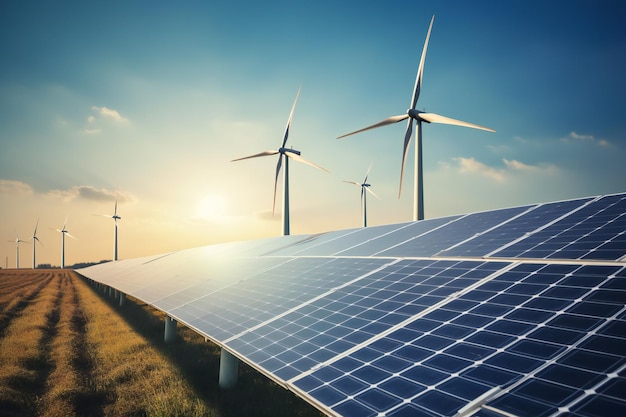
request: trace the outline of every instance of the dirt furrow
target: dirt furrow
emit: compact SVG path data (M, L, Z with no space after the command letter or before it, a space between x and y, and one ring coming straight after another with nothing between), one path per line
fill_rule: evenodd
M99 416L103 415L103 409L107 397L106 393L99 390L95 379L94 372L96 366L96 362L92 351L89 347L87 339L87 320L83 308L83 304L75 285L83 285L75 274L72 278L72 304L74 307L70 320L70 325L74 336L71 342L72 350L74 354L71 360L71 364L78 378L83 389L75 399L75 409L79 415Z
M0 340L3 337L6 329L13 320L20 316L22 312L40 293L51 281L53 277L52 275L47 275L46 277L38 282L33 283L35 286L26 290L22 294L18 293L14 294L11 298L12 298L0 314Z
M62 292L58 281L50 278L44 280L42 285L35 290L26 304L12 320L5 324L4 336L0 341L0 408L5 416L36 416L38 399L44 391L46 379L51 367L47 345L55 333L55 328L58 321L59 308Z

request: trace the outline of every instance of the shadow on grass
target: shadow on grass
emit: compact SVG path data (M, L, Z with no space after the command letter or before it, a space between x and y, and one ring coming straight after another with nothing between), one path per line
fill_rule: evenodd
M139 334L148 340L178 368L199 397L222 417L238 416L273 417L319 417L325 415L291 392L276 384L257 371L241 362L239 369L239 379L236 387L229 390L223 390L218 387L219 361L220 348L188 328L178 324L178 339L172 343L164 343L164 313L128 296L123 307L119 307L117 300L95 289L90 287L101 299L115 309L124 320Z

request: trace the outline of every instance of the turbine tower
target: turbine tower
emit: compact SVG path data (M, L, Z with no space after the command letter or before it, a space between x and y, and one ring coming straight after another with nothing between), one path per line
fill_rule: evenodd
M370 170L371 170L371 164L362 183L357 182L353 181L348 181L344 180L343 182L353 184L361 188L361 209L362 213L363 227L367 227L367 194L368 192L374 196L374 197L379 198L369 187L372 185L367 182Z
M413 220L424 220L423 181L422 144L422 122L454 125L495 132L493 129L435 114L423 112L416 109L417 102L421 91L424 63L432 27L434 20L434 15L431 20L420 61L410 106L406 114L390 117L372 125L349 133L338 137L338 139L371 129L395 123L408 119L404 141L400 178L399 198L402 190L402 183L407 153L410 144L414 120L417 128L416 131L414 187L414 205Z
M66 235L71 238L76 239L78 239L77 238L73 236L68 232L66 228L67 218L66 219L62 228L63 229L51 229L57 231L61 233L62 237L62 243L61 264L61 269L65 268L65 237Z
M19 244L22 243L27 243L29 242L20 239L16 231L16 236L15 240L9 240L9 242L14 242L16 245L16 269L19 269Z
M232 160L232 162L258 157L274 155L279 155L276 167L274 191L273 208L272 213L274 214L275 210L277 186L280 170L284 160L283 187L283 213L282 211L283 222L282 235L290 235L289 193L289 158L308 165L323 171L328 172L328 170L310 162L301 157L301 152L294 149L285 147L288 137L291 123L298 98L300 93L299 89L292 107L286 127L281 147L276 150L270 150L245 157Z
M43 244L37 236L37 231L39 218L36 223L36 224L33 235L31 239L33 243L33 255L32 268L36 270L36 244L38 243L42 245L44 245Z
M117 199L115 202L114 210L114 214L112 215L95 214L91 213L94 215L106 217L111 218L114 220L114 244L113 261L117 261L118 259L118 227L117 220L120 220L121 218L117 213Z

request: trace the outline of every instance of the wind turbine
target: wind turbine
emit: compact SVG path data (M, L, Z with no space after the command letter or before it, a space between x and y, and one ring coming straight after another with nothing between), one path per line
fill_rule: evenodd
M372 185L367 182L370 170L371 170L371 164L362 183L357 182L353 181L348 181L344 180L343 182L353 184L361 188L361 207L363 219L363 227L367 227L367 194L368 192L374 196L374 197L379 198L369 187Z
M94 215L106 217L111 218L114 220L114 253L113 260L116 261L118 260L118 227L117 220L121 220L121 217L117 215L117 200L115 201L114 214L112 215L95 214L91 213Z
M61 265L61 269L65 268L65 235L66 235L71 238L76 239L78 239L77 238L73 236L68 232L66 228L67 218L66 218L63 226L62 229L50 229L60 232L62 236L62 248Z
M281 147L276 150L270 150L245 157L232 160L232 162L258 157L274 155L279 155L276 167L273 206L273 215L275 211L277 186L280 170L283 163L283 157L285 167L283 175L283 213L282 211L283 222L282 235L290 235L289 195L289 158L308 165L323 171L328 172L328 170L310 162L301 157L301 152L294 149L285 147L288 137L291 123L298 98L300 93L299 89L292 107L286 127Z
M29 242L20 239L16 231L16 236L15 240L9 240L9 242L14 242L16 245L16 269L19 269L19 244L22 243L27 243Z
M36 270L36 246L37 242L43 245L43 244L37 236L37 231L39 218L37 220L33 235L31 239L33 242L33 264L32 268Z
M493 129L435 114L423 112L416 109L417 102L420 94L422 82L424 63L429 40L434 20L434 15L430 23L417 73L413 94L407 114L392 116L370 126L349 133L338 137L341 138L371 129L399 122L408 119L404 141L401 170L400 179L399 198L402 190L402 182L407 154L410 143L414 120L417 126L416 131L414 193L414 207L413 220L424 220L423 181L422 148L422 122L454 125L495 132Z

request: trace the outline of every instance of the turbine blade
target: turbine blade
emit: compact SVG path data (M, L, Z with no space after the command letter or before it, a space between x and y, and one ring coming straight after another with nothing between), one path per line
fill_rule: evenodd
M422 119L430 123L435 123L453 125L461 126L471 128L483 130L492 132L496 132L493 129L471 123L458 120L436 114L432 113L420 113L419 116Z
M114 216L118 215L117 214L117 200L115 200Z
M412 128L412 119L409 119L408 122L406 131L405 135L403 152L402 159L401 169L400 184L398 197L400 198L402 187L403 175L408 151L411 140Z
M38 225L39 219L38 217L36 224L33 235L33 237L37 237L36 236Z
M290 127L292 120L297 101L298 101L299 96L301 89L301 87L299 87L298 91L295 98L294 102L292 106L288 121L286 127L283 140L282 143L281 148L284 148L286 144L288 138Z
M369 166L364 179L363 182L363 183L367 183L367 180L370 172L372 168L373 163L371 163L370 166Z
M411 101L411 109L415 109L420 93L423 75L423 71L426 55L427 49L432 28L434 20L434 14L431 19L430 25L428 30L421 57L416 78L413 95Z
M65 233L67 236L76 240L78 240L78 238L77 238L69 233L70 232L65 232Z
M284 155L293 159L296 161L303 163L315 168L323 171L328 173L330 172L326 169L311 162L306 160L302 157L299 155L287 151L287 152L284 153Z
M343 182L356 185L357 186L361 186L361 184L357 182L353 181L349 181L343 180L341 181Z
M278 179L280 171L282 164L282 160L283 154L280 154L276 168L275 181L274 190L273 203L273 207L272 214L276 213L275 212L277 188Z
M368 130L399 122L406 119L409 117L408 114L403 114L405 115L392 116L385 119L379 122L364 128L348 133L336 138L338 139Z
M367 192L368 192L375 197L380 200L380 197L373 192L369 187L366 188Z
M236 159L231 160L231 162L233 162L258 157L274 155L280 152L277 150L269 150L267 151L261 152L256 154Z

